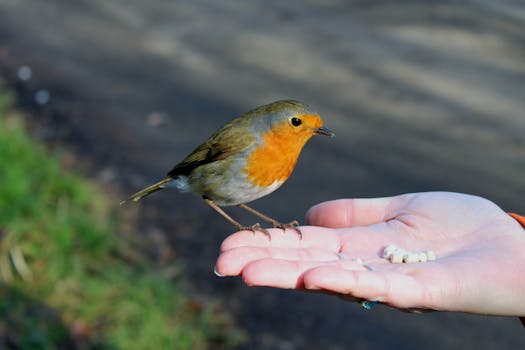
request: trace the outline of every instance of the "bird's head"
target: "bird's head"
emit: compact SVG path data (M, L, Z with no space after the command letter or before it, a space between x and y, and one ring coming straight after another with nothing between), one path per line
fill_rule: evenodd
M258 108L254 111L260 121L258 124L274 134L276 136L288 139L294 139L303 146L310 137L315 135L336 136L333 132L324 126L321 117L308 106L300 101L288 100L281 100Z

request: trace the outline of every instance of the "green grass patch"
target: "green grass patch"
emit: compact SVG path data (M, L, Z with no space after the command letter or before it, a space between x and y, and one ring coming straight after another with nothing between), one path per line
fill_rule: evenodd
M56 155L52 155L28 136L21 119L10 111L12 96L4 90L0 93L0 348L31 349L51 349L77 347L91 349L199 349L217 341L224 346L231 345L241 339L235 330L224 331L224 321L207 307L201 307L185 294L178 281L164 277L160 270L143 261L130 261L122 257L123 248L130 248L114 234L117 224L113 210L114 206L96 185L77 175L64 171Z

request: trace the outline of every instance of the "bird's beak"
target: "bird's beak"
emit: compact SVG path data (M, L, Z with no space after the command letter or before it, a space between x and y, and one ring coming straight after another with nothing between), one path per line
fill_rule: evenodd
M335 137L335 133L333 132L329 129L323 126L320 127L314 130L314 133L320 135L330 136L331 137Z

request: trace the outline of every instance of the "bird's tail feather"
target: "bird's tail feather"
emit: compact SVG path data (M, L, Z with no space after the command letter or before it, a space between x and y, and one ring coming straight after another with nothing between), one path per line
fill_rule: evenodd
M142 198L162 189L166 187L168 183L174 180L173 178L169 177L166 178L152 185L147 187L140 191L132 195L126 199L121 201L120 204L121 205L129 201L133 201L136 202L140 200Z

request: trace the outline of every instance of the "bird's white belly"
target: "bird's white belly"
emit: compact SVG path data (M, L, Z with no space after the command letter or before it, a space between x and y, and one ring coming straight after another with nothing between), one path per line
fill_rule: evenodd
M247 181L245 182L226 184L215 191L215 199L211 198L213 200L220 206L226 206L237 205L243 203L247 203L268 195L277 189L282 185L283 181L276 181L267 187L254 186Z
M284 181L275 181L269 186L256 186L248 179L247 175L241 171L242 167L242 163L231 166L221 166L220 161L197 168L188 176L180 176L170 184L177 188L182 192L192 192L197 195L205 197L213 201L220 206L231 206L250 202L266 195L274 191L282 185Z

